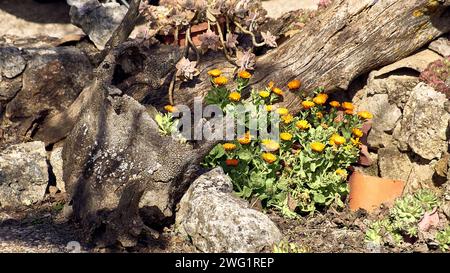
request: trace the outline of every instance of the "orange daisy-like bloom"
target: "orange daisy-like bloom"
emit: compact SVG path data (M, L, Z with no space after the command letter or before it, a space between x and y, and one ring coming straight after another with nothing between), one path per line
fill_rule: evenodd
M352 131L352 133L355 137L359 138L363 136L363 132L359 129L358 128L354 128Z
M277 151L280 147L279 143L273 140L269 140L263 140L261 143L265 150L271 152Z
M216 85L221 86L226 85L228 83L228 79L226 77L222 76L219 76L215 78L214 77L213 81Z
M243 70L239 72L238 76L243 79L250 79L252 75L252 74L245 70Z
M331 106L335 108L340 107L340 103L337 101L331 101L330 103L330 107Z
M242 145L246 145L250 143L251 141L251 137L250 132L246 132L248 133L245 133L244 137L240 138L238 138L238 142Z
M268 84L268 88L271 90L274 88L275 84L273 81L270 81Z
M289 110L286 108L278 108L276 111L278 114L284 116L282 115L286 115L289 114Z
M316 152L322 152L325 148L325 144L318 142L314 142L310 144L312 150Z
M322 119L324 115L323 114L322 112L318 112L317 111L316 116L318 119Z
M263 153L262 155L262 159L265 161L270 164L274 163L277 159L277 156L271 153Z
M237 102L240 101L241 97L240 93L236 92L231 92L228 97L229 97L230 100L233 101Z
M350 102L343 102L341 106L342 106L342 108L346 110L350 110L353 111L354 109L354 105Z
M231 151L236 149L238 147L235 144L231 143L225 143L222 145L225 151Z
M318 94L313 100L313 102L319 105L321 105L325 104L328 98L328 95L326 94L320 93L322 94Z
M172 113L176 111L176 108L174 106L170 105L166 105L165 107L164 105L164 109L169 112Z
M273 111L273 105L266 105L265 108L267 112L269 112Z
M287 132L284 132L280 134L280 138L284 141L291 141L293 136L291 136L293 135Z
M353 110L345 110L344 113L348 115L353 115L354 114Z
M234 167L238 165L239 161L238 159L227 159L225 162L227 166L231 166Z
M209 71L208 70L208 75L212 76L213 77L219 77L222 73L222 71L218 69L214 69Z
M304 120L301 120L295 123L296 127L302 130L306 130L306 129L310 128L310 125L308 121Z
M333 145L337 145L338 146L346 143L346 139L343 137L337 134L336 134L331 137L330 141Z
M281 118L285 124L288 124L292 122L293 120L293 116L289 114L281 116Z
M302 105L304 108L305 109L309 109L315 106L315 103L311 101L304 101L303 100Z
M288 83L288 89L292 91L293 90L297 90L301 87L301 83L300 81L296 79L297 80L294 80Z
M266 91L260 91L259 94L262 98L266 98L270 96L270 92Z
M272 91L273 92L278 95L281 96L283 95L283 91L279 88L273 88Z
M367 111L360 111L362 112L358 112L358 116L362 119L367 120L374 118L373 117L372 113L371 113Z

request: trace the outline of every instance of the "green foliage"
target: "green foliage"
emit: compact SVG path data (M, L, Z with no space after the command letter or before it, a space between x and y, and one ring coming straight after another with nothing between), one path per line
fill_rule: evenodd
M164 114L158 114L155 116L155 120L159 127L160 133L164 135L170 135L173 133L177 132L177 128L178 120L174 119L171 113L168 113Z
M269 111L277 111L281 116L281 121L278 125L281 135L290 136L278 141L271 142L248 135L231 142L237 148L226 151L221 144L213 149L203 162L204 167L221 166L232 179L235 190L239 196L249 200L257 197L264 206L276 208L288 217L297 217L299 213L312 213L319 208L325 208L334 203L340 206L344 205L341 198L348 193L346 180L347 176L347 168L358 159L360 148L359 138L353 136L352 130L361 128L363 120L352 113L343 114L339 116L337 106L331 107L325 104L328 96L323 93L323 88L318 88L312 96L306 96L301 98L310 101L318 97L322 98L323 102L318 101L314 106L301 112L295 117L289 114L287 109L271 106L282 99L282 90L269 86L260 91L252 90L248 99L237 102L230 102L228 96L231 91L224 85L217 86L212 78L212 90L207 96L207 102L221 107L228 116L245 117L245 123L248 130L249 120L260 120L258 132L271 121L271 115L267 115L266 107L273 107ZM252 116L239 112L239 105L258 109ZM238 83L235 92L241 93L246 86L248 82L240 83L243 79L237 78ZM324 146L322 150L313 149L314 141ZM336 136L342 137L341 143L337 143L332 140ZM298 127L298 122L307 123L307 128ZM228 164L227 160L238 160L237 165ZM269 146L273 147L267 151Z
M403 236L418 237L418 224L425 213L431 211L438 206L438 198L431 190L425 189L419 191L412 195L407 195L396 200L394 206L389 211L389 215L387 218L373 222L366 231L365 241L370 242L381 244L390 236L397 244L402 242Z
M444 251L449 251L450 247L450 226L448 226L442 231L440 231L437 233L435 238L439 245L441 250Z

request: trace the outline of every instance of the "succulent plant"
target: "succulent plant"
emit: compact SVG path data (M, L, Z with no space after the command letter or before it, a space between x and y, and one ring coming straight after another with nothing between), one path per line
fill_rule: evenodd
M420 76L420 80L432 86L436 91L444 93L450 99L450 56L443 59L433 62L428 65L427 69L422 72Z
M444 230L437 233L435 238L439 245L442 251L448 251L450 248L450 226L447 226Z

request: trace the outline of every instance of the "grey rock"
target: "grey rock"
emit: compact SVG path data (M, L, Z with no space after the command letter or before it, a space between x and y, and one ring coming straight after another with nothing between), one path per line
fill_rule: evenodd
M53 174L55 175L56 181L56 186L60 192L64 193L65 191L65 184L63 178L63 168L62 151L63 147L56 147L58 148L54 148L50 154L50 164L52 168Z
M436 52L445 57L446 56L450 56L450 41L448 38L442 37L430 43L429 48L430 49Z
M17 76L22 73L26 66L26 62L22 55L21 51L14 47L0 47L0 79L2 75L8 78L13 78Z
M48 167L46 161L46 154L44 142L32 142L9 146L0 153L0 208L7 207L27 206L43 200L48 182Z
M274 223L270 220L268 216L249 207L248 203L234 196L233 195L231 179L225 175L221 168L217 168L199 177L192 185L181 200L179 210L176 216L176 222L181 232L187 234L191 238L194 245L203 252L258 252L262 250L266 247L270 247L281 240L281 233Z
M84 33L86 33L98 49L102 50L103 49L115 30L119 26L127 11L126 7L117 3L109 3L101 4L96 0L79 0L77 1L68 1L68 4L71 5L70 14L72 23L82 29Z
M401 123L401 128L397 134L394 134L394 137L405 146L406 145L415 153L425 159L430 160L441 157L442 153L448 150L447 130L449 123L450 115L446 110L444 105L447 100L445 94L440 93L424 83L419 83L412 91L409 99L405 106Z
M22 87L22 78L20 77L16 77L12 79L2 78L0 78L0 104L5 103L9 101L13 98L15 97L15 96Z

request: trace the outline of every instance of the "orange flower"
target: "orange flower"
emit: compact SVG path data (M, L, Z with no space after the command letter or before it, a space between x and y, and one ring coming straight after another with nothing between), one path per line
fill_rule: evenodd
M290 82L289 81L288 86L289 90L298 90L301 86L301 82L298 80L294 80Z
M359 138L363 136L363 132L359 129L358 128L354 128L352 131L352 133L355 137Z
M328 98L328 95L326 94L320 93L322 94L318 94L313 100L313 102L319 105L321 105L325 104Z
M273 88L272 91L276 94L280 96L284 95L283 94L283 91L279 88Z
M287 132L284 132L280 134L280 138L284 141L291 141L293 136L291 136L293 135Z
M251 141L251 139L250 132L247 132L244 136L243 138L238 138L238 142L242 145L246 145L250 143Z
M241 78L246 79L250 79L252 75L248 72L249 71L243 70L239 72L238 76Z
M216 85L221 86L226 85L228 83L228 79L226 77L222 76L219 76L215 78L214 77L213 81Z
M235 144L231 143L226 143L222 145L225 151L231 151L236 149L238 147Z
M342 108L346 110L350 110L353 111L354 109L354 105L350 102L343 102L342 104Z
M292 122L293 120L293 116L289 114L281 116L281 118L285 124L288 124Z
M322 152L325 148L325 144L318 142L314 142L310 144L312 150L316 152Z
M343 137L337 134L336 134L332 136L330 140L331 144L336 145L338 146L343 144L346 143L346 139Z
M263 153L262 155L262 159L265 161L270 164L274 163L277 159L277 156L271 153Z
M166 105L165 107L164 105L164 109L169 112L172 113L176 111L176 108L174 106L170 105Z
M346 113L344 114L353 115L353 110L345 110L344 112Z
M304 101L303 100L302 105L305 109L309 109L315 106L315 103L310 101Z
M309 127L310 129L310 123L309 125L308 121L304 120L299 120L301 121L296 122L296 124L295 124L297 128L304 130L308 129Z
M208 75L212 76L213 77L219 77L222 73L222 71L218 69L214 69L209 71L208 70Z
M318 119L322 119L324 115L323 114L322 112L318 112L317 111L316 116Z
M332 101L331 100L330 105L335 108L340 107L340 103L337 101Z
M360 111L362 112L358 112L358 116L363 119L365 120L372 119L373 117L372 113L371 113L367 111Z
M232 166L234 167L238 165L239 161L238 159L227 159L226 161L226 165L228 166Z
M274 87L275 83L272 81L271 80L268 84L268 87L271 91Z
M228 98L232 101L238 102L241 98L241 97L240 93L236 92L231 92L228 97L230 97Z

